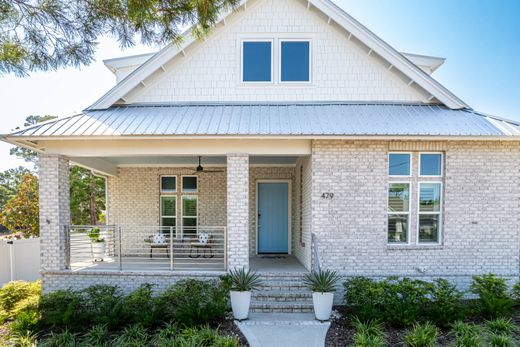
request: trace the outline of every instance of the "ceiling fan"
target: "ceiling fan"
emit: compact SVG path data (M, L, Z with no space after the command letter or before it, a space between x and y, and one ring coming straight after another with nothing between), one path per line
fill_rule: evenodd
M196 167L196 171L193 172L193 174L208 173L220 173L225 171L223 170L210 170L204 169L202 165L201 164L201 156L199 156L198 159L198 166Z

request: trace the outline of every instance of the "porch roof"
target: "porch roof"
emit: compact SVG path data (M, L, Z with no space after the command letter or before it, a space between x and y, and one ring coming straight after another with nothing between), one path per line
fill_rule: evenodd
M97 137L126 136L314 136L354 136L358 135L391 136L480 136L503 137L520 136L520 124L483 114L467 109L453 110L441 105L408 104L348 103L274 103L240 104L222 103L224 104L152 104L111 107L105 110L86 110L81 114L37 125L12 133L8 137L26 138L59 137Z

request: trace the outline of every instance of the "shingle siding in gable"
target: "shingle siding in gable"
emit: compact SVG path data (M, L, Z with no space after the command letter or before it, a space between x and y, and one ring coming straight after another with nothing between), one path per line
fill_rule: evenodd
M235 21L228 22L227 26L215 30L214 34L178 62L167 75L128 101L131 102L228 101L333 101L337 100L427 102L425 98L398 77L356 45L348 40L346 33L327 23L327 19L320 17L315 11L307 10L304 3L297 0L261 0L255 5L248 7L247 11L240 13ZM313 84L305 86L278 85L246 86L240 84L240 38L250 34L271 37L275 35L306 38L312 38L313 61ZM275 56L275 74L277 65Z

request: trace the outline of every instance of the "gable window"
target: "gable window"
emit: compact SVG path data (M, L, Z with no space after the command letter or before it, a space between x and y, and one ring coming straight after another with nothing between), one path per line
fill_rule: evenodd
M296 40L280 40L280 82L310 82L311 70L311 66L310 41Z
M272 82L272 41L266 41L242 41L242 82Z
M182 176L182 192L196 193L198 188L198 180L197 182L198 177L196 176Z
M176 176L161 176L161 184L160 189L162 193L169 193L176 192Z
M442 175L442 153L421 153L419 160L419 176L433 176L437 177Z
M388 165L389 170L388 174L391 176L410 176L411 172L411 153L390 153L389 156L389 167Z
M442 191L440 182L420 182L419 187L418 232L418 243L438 243L439 239L441 220L441 197Z
M408 243L409 216L410 208L410 183L390 183L388 193L388 243Z

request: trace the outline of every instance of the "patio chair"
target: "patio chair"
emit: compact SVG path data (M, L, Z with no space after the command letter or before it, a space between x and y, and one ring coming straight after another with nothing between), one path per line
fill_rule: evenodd
M211 243L212 235L207 233L200 233L196 239L190 243L190 249L189 258L198 258L202 256L204 258L213 258L214 256L212 250L212 245ZM192 252L196 251L195 256ZM209 251L209 256L207 255ZM201 253L202 250L202 255Z
M156 249L164 249L166 252L167 259L168 258L170 257L169 252L169 235L166 235L160 232L157 232L157 233L146 238L144 241L150 244L150 258L153 258L153 250Z

